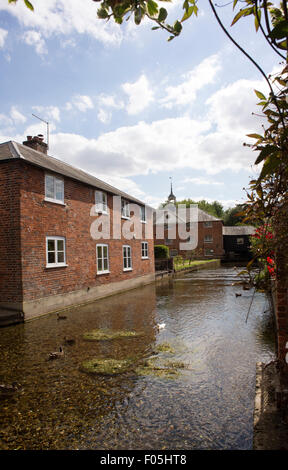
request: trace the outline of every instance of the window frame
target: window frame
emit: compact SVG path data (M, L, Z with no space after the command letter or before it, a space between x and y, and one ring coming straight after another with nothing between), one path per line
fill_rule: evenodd
M212 228L213 226L213 225L212 221L204 221L204 227L207 228Z
M209 234L207 235L205 235L204 238L204 243L213 243L213 236ZM209 239L206 238L210 237L209 238Z
M130 218L130 204L128 200L124 198L121 197L121 218L129 220ZM128 213L129 215L126 214Z
M64 187L64 178L59 177L49 173L45 173L45 201L46 201L62 205L66 205L64 201L65 200ZM53 180L53 191L54 197L52 198L48 196L47 195L47 178L52 178ZM56 186L56 182L61 182L62 184L62 192L63 198L61 199L57 199L56 197L57 193Z
M110 272L109 253L109 245L107 244L96 244L96 265L97 275L105 274L109 274ZM101 259L102 265L102 269L99 269L98 266L98 260ZM101 248L101 258L98 258L98 248ZM107 259L107 269L103 269L104 267L104 260ZM107 257L104 256L104 250L105 246L107 249Z
M64 267L68 266L66 262L66 238L61 236L52 236L48 235L50 236L46 236L46 268L49 268ZM64 243L64 247L63 252L64 256L64 261L62 262L58 262L58 255L63 250L58 250L57 241L63 241ZM57 260L57 261L53 263L49 263L49 256L48 256L50 252L54 252L55 254L55 260ZM52 251L48 249L48 242L50 241L54 241L54 250Z
M123 245L122 247L123 265L123 271L132 271L133 267L132 266L132 250L130 245ZM125 256L125 250L127 250L128 248L129 255L127 256ZM125 268L125 259L126 261L130 260L130 263L127 263L127 265Z
M141 259L149 259L148 252L148 242L146 241L142 241L141 244ZM144 244L144 249L143 247Z
M102 190L95 190L94 196L95 198L95 212L98 213L105 214L103 215L108 214L108 199L107 192ZM101 194L101 202L97 202L97 198L96 193ZM98 203L100 205L97 207ZM105 196L104 198L103 200L103 196Z

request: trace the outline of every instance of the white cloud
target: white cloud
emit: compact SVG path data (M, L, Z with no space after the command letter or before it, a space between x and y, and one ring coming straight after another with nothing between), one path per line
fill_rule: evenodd
M28 30L22 36L25 43L31 46L34 46L37 53L37 54L41 55L46 54L48 53L45 42L40 32L32 30Z
M145 75L143 73L136 82L132 83L123 83L122 88L129 98L128 102L127 109L128 114L137 114L144 110L154 99L153 92Z
M36 113L40 113L40 117L44 120L50 122L50 120L56 121L59 122L60 120L60 111L58 107L56 106L33 106L33 108L32 108Z
M199 177L197 178L185 178L183 181L183 183L191 183L197 185L224 185L224 183L223 182L219 182L213 179L203 178L204 177Z
M76 95L72 98L71 102L66 103L66 110L70 110L74 108L82 112L86 112L89 109L93 109L94 105L90 97L86 95Z
M107 124L111 121L112 115L111 109L117 109L115 110L123 109L124 107L124 103L123 101L118 99L113 95L100 94L97 99L99 111L97 116L99 120L103 123Z
M16 124L21 123L25 123L27 119L16 107L17 106L12 106L10 110L10 114L11 118Z
M106 124L110 122L112 117L112 113L108 111L101 108L100 108L98 113L97 116L100 122Z
M8 34L8 31L4 30L6 29L0 28L0 48L3 48L5 43L6 38Z
M204 60L196 67L182 76L182 83L174 86L170 86L166 87L166 96L159 101L165 108L171 108L174 106L182 106L191 104L196 98L197 92L206 85L214 82L217 74L221 68L219 57L218 55L212 55Z
M120 27L113 22L109 22L97 20L97 14L98 4L90 0L68 0L38 0L34 2L34 13L29 10L22 1L17 2L17 5L9 5L7 0L0 0L0 10L8 12L16 17L21 25L29 29L33 29L37 31L47 38L54 34L69 35L74 33L83 34L87 34L100 41L106 44L116 45L120 43L123 37L123 33Z
M100 172L101 174L122 177L132 177L136 175L144 175L161 172L164 167L166 171L185 168L200 170L208 175L218 173L224 170L238 171L243 170L250 171L255 157L251 150L243 146L243 142L249 139L244 136L259 125L257 118L251 116L251 110L257 101L253 91L254 86L261 89L262 82L248 81L244 82L240 80L214 93L207 102L208 111L206 116L196 119L192 119L188 116L160 120L149 123L141 121L132 126L122 126L110 132L105 133L96 139L88 139L80 135L55 134L52 139L55 155L66 153L67 161L81 167L85 161L85 169L90 172ZM191 184L207 184L221 185L214 178L192 178ZM109 118L103 114L102 119Z

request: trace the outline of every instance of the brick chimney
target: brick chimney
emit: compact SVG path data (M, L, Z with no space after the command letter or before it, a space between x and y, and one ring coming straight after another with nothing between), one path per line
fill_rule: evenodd
M31 136L27 136L27 140L23 142L23 145L25 145L37 151L47 154L48 145L44 142L44 137L42 134L38 134L38 135L33 137Z

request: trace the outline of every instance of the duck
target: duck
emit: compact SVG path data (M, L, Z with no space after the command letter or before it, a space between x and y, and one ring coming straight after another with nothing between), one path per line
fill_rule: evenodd
M76 339L70 338L69 338L65 336L64 339L65 344L70 345L74 345L76 341L74 340Z
M59 349L59 351L49 353L48 358L48 360L58 359L59 358L63 356L64 356L64 350L62 346L60 346Z
M166 325L165 323L160 323L162 324L157 324L155 328L159 331L163 329L165 329Z
M235 293L236 298L237 297L242 296L242 294L240 293Z
M58 312L57 314L57 320L63 320L67 319L67 316L64 315L60 315Z

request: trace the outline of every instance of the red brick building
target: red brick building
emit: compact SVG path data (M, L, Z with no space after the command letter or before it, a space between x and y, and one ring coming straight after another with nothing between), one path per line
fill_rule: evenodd
M154 219L154 239L155 245L164 245L169 246L170 256L181 256L187 258L199 259L222 258L224 254L222 229L223 231L223 221L195 207L179 209L175 204L176 198L173 193L171 184L171 191L166 205L162 209L155 212ZM190 240L192 241L191 248L184 243Z
M39 136L29 138L22 144L10 141L0 145L0 324L7 324L28 319L73 305L89 302L101 297L146 284L154 280L153 220L152 210L137 199L68 164L47 155L47 146Z

